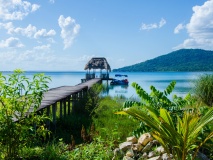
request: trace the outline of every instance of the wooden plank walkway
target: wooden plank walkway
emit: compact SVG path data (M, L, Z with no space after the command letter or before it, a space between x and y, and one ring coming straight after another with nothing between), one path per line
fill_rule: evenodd
M63 86L55 88L50 89L48 92L44 93L44 98L42 99L40 107L36 110L38 111L47 107L57 102L70 96L74 94L76 94L84 90L87 90L91 88L92 86L93 85L100 82L102 80L99 78L94 78L96 79L92 79L83 83L81 83L75 86Z
M62 104L65 108L65 113L63 114L66 114L66 102L67 98L74 98L74 99L78 98L82 98L82 95L95 84L97 83L101 83L102 79L100 78L95 78L79 84L75 86L63 86L55 88L50 89L46 92L44 93L43 98L41 102L41 104L38 108L37 111L42 111L45 109L47 109L47 114L49 117L50 107L50 106L54 107L51 109L54 110L53 117L53 121L55 121L56 103L59 102L60 102L60 109L62 113L62 111ZM26 115L30 115L33 111L34 109L33 107L29 109L29 110L26 114ZM18 121L18 119L14 118L13 117L14 122ZM67 102L69 102L68 107L70 107L70 100ZM71 108L68 108L68 112L70 109ZM60 114L62 117L62 114L61 112Z
M101 82L101 79L99 78L95 78L83 83L81 83L75 86L63 86L55 88L50 89L48 92L44 93L44 98L42 99L40 107L36 110L38 111L47 107L57 102L70 96L74 94L76 94L84 90L88 90L89 89L95 84Z

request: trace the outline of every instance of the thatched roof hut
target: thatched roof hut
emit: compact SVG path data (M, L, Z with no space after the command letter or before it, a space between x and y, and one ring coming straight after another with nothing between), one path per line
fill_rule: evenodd
M102 70L105 69L108 73L108 71L111 72L111 68L108 63L106 59L107 58L99 57L95 57L97 58L92 58L85 66L84 70L98 69Z

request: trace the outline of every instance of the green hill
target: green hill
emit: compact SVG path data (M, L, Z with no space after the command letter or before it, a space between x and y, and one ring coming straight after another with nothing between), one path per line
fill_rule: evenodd
M160 56L150 60L133 65L124 67L123 68L115 69L112 71L121 72L145 72L166 71L213 71L213 51L209 51L200 49L182 49L170 53L165 55Z

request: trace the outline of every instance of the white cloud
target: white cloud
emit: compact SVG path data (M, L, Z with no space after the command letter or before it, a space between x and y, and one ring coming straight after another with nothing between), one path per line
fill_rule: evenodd
M199 48L212 50L213 48L213 0L207 0L203 5L199 6L194 6L193 8L193 12L194 12L191 18L189 23L186 26L186 27L189 37L188 39L184 40L184 42L173 49L186 48Z
M10 27L12 28L8 29L8 33L11 34L21 34L22 36L31 37L35 34L37 29L36 28L36 27L31 25L30 23L26 28L16 27L18 28Z
M146 24L142 23L142 26L141 24L140 30L149 30L153 29L158 28L157 24Z
M63 39L64 43L64 49L66 49L71 46L74 40L78 34L80 29L80 25L75 22L75 19L74 19L70 17L65 18L63 17L65 16L61 15L58 20L58 23L61 29L61 38Z
M25 17L30 13L35 11L39 9L40 6L36 4L31 4L31 3L27 1L17 0L0 0L0 19L5 20L21 20Z
M39 70L39 68L40 66L45 67L45 65L49 66L49 63L57 61L56 60L56 55L52 54L49 43L48 45L37 46L35 47L31 50L26 50L20 53L16 50L10 51L12 50L5 51L0 53L0 59L1 59L5 60L0 63L3 63L5 68L7 68L7 70L12 70L16 68L21 68L25 70L35 69ZM12 65L15 68L11 68ZM56 63L52 63L54 64Z
M178 24L174 30L174 33L177 34L181 31L179 30L182 30L186 27L182 24Z
M30 50L26 50L22 52L20 52L16 50L9 50L1 52L0 53L0 64L5 68L0 68L3 70L13 70L17 68L20 68L24 70L50 70L54 71L59 70L81 70L85 69L82 67L95 55L85 55L78 57L73 58L73 56L69 54L64 54L63 56L59 56L56 54L54 52L49 44L45 45L37 46ZM80 68L78 67L81 66Z
M51 48L50 44L46 44L48 45L43 45L34 47L33 49L36 50L47 50L45 51L50 50L50 46Z
M55 0L49 0L49 2L53 4L54 2L55 4Z
M47 37L51 37L55 35L56 34L55 30L52 30L52 29L48 31L45 29L40 29L42 30L38 30L34 35L34 38L39 39L37 38Z
M75 61L82 62L87 62L93 57L95 57L95 55L84 55L80 57Z
M166 20L162 18L159 23L159 28L163 27L166 23Z
M17 48L15 47L19 48L24 47L24 46L20 41L18 38L11 37L5 40L1 40L0 43L0 48Z
M16 28L14 27L12 22L7 22L9 23L0 23L0 29L2 28L6 29L8 34L13 35L20 35L25 36L29 38L33 38L37 39L42 38L47 38L48 41L53 43L55 41L51 38L56 35L56 34L55 30L52 29L48 31L46 29L36 30L38 29L34 26L30 24L25 28L19 27Z
M0 23L0 29L3 28L7 30L11 30L9 29L13 28L13 23L11 22L7 22L9 23Z
M149 24L142 23L141 28L140 26L140 30L149 30L163 27L166 23L166 20L162 18L159 23L160 24L155 23Z

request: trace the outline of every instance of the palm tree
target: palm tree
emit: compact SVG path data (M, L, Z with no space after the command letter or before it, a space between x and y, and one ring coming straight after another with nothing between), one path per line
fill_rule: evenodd
M187 157L187 155L193 154L192 160L193 158L194 160L200 147L209 139L213 137L213 131L202 140L199 140L198 137L202 129L209 123L213 121L213 108L209 109L209 110L205 115L201 116L196 110L192 111L185 111L181 119L178 115L176 124L170 114L170 112L165 109L161 108L158 110L148 106L144 106L147 110L142 110L135 107L128 108L124 110L116 113L119 114L125 114L130 115L139 120L143 122L151 128L151 133L154 138L159 141L159 142L164 148L168 155L172 154L176 160L185 160Z

